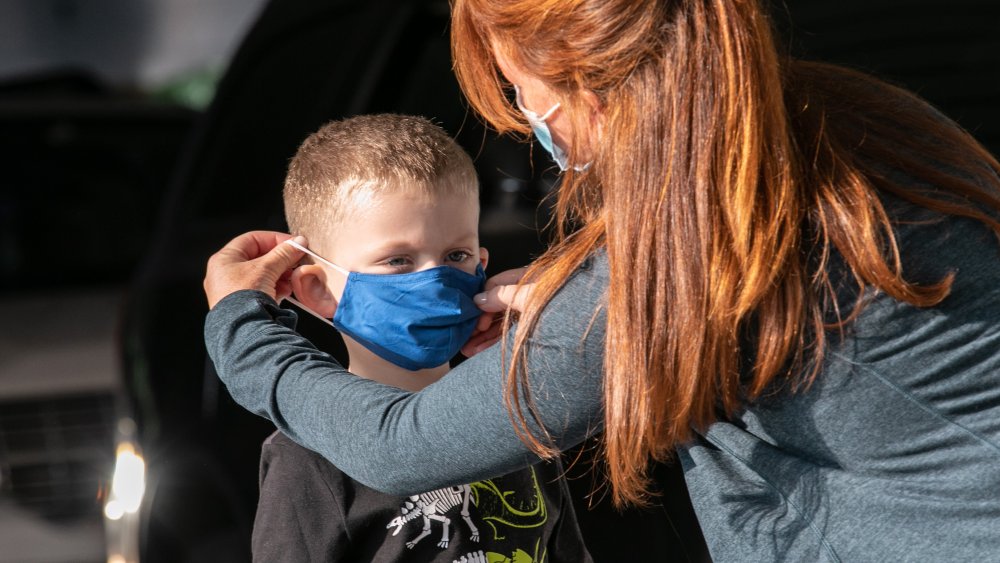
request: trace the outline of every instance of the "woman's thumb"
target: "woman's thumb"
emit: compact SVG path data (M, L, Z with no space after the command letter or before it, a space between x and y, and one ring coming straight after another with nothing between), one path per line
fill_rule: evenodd
M283 244L278 244L266 254L259 259L263 267L271 273L274 274L276 279L289 270L293 269L299 262L305 253L301 248L305 247L307 243L306 238L300 235L287 240Z

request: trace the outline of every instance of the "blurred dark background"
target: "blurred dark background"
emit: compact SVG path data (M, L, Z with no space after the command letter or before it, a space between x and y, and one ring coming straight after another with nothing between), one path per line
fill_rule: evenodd
M556 182L546 155L529 153L529 146L493 136L467 111L450 70L447 36L448 3L437 0L26 0L0 3L0 300L9 312L0 332L0 561L101 561L122 539L113 534L134 534L143 561L246 561L255 500L258 446L273 427L233 404L206 361L201 330L206 307L200 286L206 258L234 235L250 229L284 229L280 189L287 162L301 140L326 120L362 113L388 111L429 115L457 138L475 158L482 182L482 240L491 251L491 271L521 265L543 250L545 211L538 205ZM996 154L1000 146L1000 4L986 0L771 2L775 21L793 54L861 68L918 92L964 126ZM598 493L589 509L587 494L600 478L586 471L594 444L584 444L572 479L587 539L598 561L653 560L700 561L706 555L676 466L655 467L665 493L651 508L616 513ZM135 530L122 532L103 515L116 445L131 420L147 465L146 497ZM303 315L302 331L336 355L342 348L332 333Z

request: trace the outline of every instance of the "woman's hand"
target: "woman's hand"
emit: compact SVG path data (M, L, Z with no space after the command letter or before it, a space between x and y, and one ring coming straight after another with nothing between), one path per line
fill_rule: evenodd
M260 290L278 301L291 294L290 277L291 272L305 254L291 245L281 243L292 238L289 234L267 231L252 231L236 237L208 259L204 288L210 309L219 301L231 293L245 289ZM306 245L305 237L295 237L296 242Z
M463 355L470 357L493 345L499 340L502 321L502 313L509 309L518 312L522 312L532 289L532 284L528 283L518 287L518 283L524 275L527 269L523 267L502 272L488 279L483 293L478 294L474 297L474 301L484 312L479 319L476 327L470 339L461 349Z

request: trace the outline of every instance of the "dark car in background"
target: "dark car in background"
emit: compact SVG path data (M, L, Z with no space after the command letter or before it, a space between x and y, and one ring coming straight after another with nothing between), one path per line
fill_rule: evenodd
M195 112L181 107L120 97L78 71L54 71L0 86L0 156L4 176L0 192L0 307L5 313L0 333L0 561L99 561L117 555L133 561L138 553L144 472L141 446L121 366L120 315L132 273L151 237L160 201L177 156L194 120Z
M186 20L164 17L192 15L176 4L156 4L156 0L11 0L0 4L0 294L4 320L0 325L0 562L49 562L136 561L139 555L146 470L131 388L122 365L122 314L135 269L151 243L168 182L199 113L170 96L139 88L129 81L154 65L164 74L194 59L212 60L198 51L176 54L163 32ZM214 25L208 47L223 45L232 29ZM236 26L247 15L231 8L225 16ZM198 37L189 24L180 32ZM201 8L199 16L220 14Z
M10 160L0 200L0 281L9 317L0 334L0 409L0 508L5 503L66 536L66 522L82 522L109 537L75 560L99 560L86 554L133 541L141 561L246 561L256 499L259 446L274 426L236 406L217 378L204 350L202 327L207 308L201 286L206 258L238 233L254 229L285 230L280 190L288 161L301 141L326 121L362 113L391 112L428 115L453 135L474 158L482 185L481 239L491 252L491 272L522 265L545 249L546 199L558 180L547 156L526 144L492 134L468 111L451 71L446 0L273 0L266 5L225 70L210 107L197 113L172 106L137 104L99 110L90 105L47 107L38 92L70 89L78 100L92 95L88 80L70 76L55 84L33 84L20 99L21 85L0 96L0 154ZM773 2L775 21L795 53L867 69L917 91L968 128L995 153L1000 149L1000 7L982 0L935 1L900 9L898 2L846 0L836 3L803 0L789 5ZM602 480L590 469L594 448L591 442L566 455L577 461L570 481L584 534L596 560L703 561L708 557L677 465L663 464L653 468L664 493L648 508L615 512L601 495L587 496ZM127 463L145 462L145 497L126 530L112 495L115 457L123 452ZM342 343L326 325L300 314L300 331L322 348L343 359ZM45 378L52 373L70 374L70 388ZM31 349L39 360L17 361Z

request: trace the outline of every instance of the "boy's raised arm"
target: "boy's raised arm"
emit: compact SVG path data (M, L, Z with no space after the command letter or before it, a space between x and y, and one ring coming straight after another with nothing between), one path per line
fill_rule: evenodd
M206 319L205 336L210 357L235 400L249 410L272 420L279 429L301 444L322 454L345 472L364 484L392 494L409 494L432 488L474 481L517 469L538 460L516 436L503 397L504 372L499 346L493 346L455 368L441 380L414 394L348 374L336 361L289 328L295 315L278 307L270 294L252 289L232 292L216 303ZM548 306L530 343L529 366L533 395L544 423L560 447L568 447L597 431L601 423L601 378L605 320L603 305L607 279L607 261L601 256L573 277ZM592 312L580 311L582 303Z

